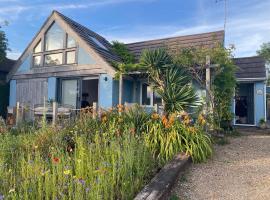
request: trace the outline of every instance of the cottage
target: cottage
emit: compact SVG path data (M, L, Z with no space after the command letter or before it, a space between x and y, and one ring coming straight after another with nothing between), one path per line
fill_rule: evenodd
M139 74L134 73L123 76L123 82L115 79L116 70L111 63L121 59L111 50L111 45L105 38L58 12L54 10L40 30L25 50L14 66L13 70L8 75L7 80L10 81L10 96L9 107L15 107L17 101L32 106L43 103L44 99L56 101L63 105L68 105L74 108L79 108L91 105L96 101L101 108L107 109L120 103L137 103L141 105L152 107L155 104L160 104L161 100L159 96L152 91L144 77ZM144 49L152 49L164 47L173 52L180 48L195 46L204 46L210 48L218 44L224 45L224 31L215 32L161 39L127 44L130 51L138 58ZM252 124L257 125L258 119L264 117L265 108L259 109L256 107L260 105L265 105L265 76L260 79L254 79L252 72L249 77L242 77L241 73L245 73L245 67L249 68L249 64L246 65L241 65L244 71L240 71L237 75L241 83L239 86L239 91L247 88L245 84L250 84L254 86L254 90L247 90L245 94L249 93L253 91L253 95L245 98L254 98L254 101L246 101L248 106L245 114L249 116L244 117L243 113L238 112L240 103L238 102L244 102L242 92L234 103L237 116L235 120L235 124ZM254 113L254 118L250 117ZM251 107L253 102L253 111Z

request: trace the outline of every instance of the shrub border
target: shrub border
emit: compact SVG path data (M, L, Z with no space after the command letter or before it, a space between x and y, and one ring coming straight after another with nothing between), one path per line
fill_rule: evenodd
M166 198L166 197L169 193L177 178L182 175L186 168L190 166L191 162L191 157L184 154L177 154L174 159L163 167L157 175L152 179L150 183L145 186L141 191L142 192L138 193L134 200L160 200Z

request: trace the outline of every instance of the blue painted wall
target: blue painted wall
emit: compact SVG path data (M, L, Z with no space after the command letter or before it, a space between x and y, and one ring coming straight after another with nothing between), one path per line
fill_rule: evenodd
M56 77L49 77L48 80L48 100L52 100L55 101L56 99L57 82L57 81Z
M17 71L17 73L21 73L29 71L31 66L31 56L28 56L23 62L20 66Z
M10 83L10 95L9 102L9 106L13 107L16 106L16 80L11 80Z
M133 81L128 80L124 80L123 83L123 103L127 102L128 103L133 103Z
M112 107L113 105L113 83L114 81L112 77L107 74L101 74L99 78L99 106L103 108L103 109L107 109Z
M90 54L86 52L83 48L79 47L78 54L78 63L79 65L88 64L94 64L95 62L95 60L89 55Z
M119 103L119 80L113 80L113 107L117 106Z
M260 119L265 119L265 105L266 101L265 92L265 83L263 82L259 82L255 83L255 92L254 90L255 98L255 119L256 125L260 125L259 124Z

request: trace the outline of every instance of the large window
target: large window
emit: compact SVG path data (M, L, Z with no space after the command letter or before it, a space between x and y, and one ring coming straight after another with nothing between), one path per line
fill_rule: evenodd
M53 23L53 24L47 32L45 36L45 50L48 51L60 49L63 49L64 47L64 34L65 34L63 30L55 23Z
M63 62L62 63L63 59L63 54L61 53L57 53L55 54L51 54L45 55L45 65L49 66L52 65L61 65Z
M38 41L33 49L32 62L32 67L39 67L46 66L44 67L63 65L63 64L72 65L78 63L77 58L78 60L77 55L79 51L77 47L77 44L73 37L68 34L55 22L52 23L52 24L46 32L44 36L44 42L42 39Z

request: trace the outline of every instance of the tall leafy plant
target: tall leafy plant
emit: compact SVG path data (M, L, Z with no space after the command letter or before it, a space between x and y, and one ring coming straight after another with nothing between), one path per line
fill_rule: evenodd
M232 120L231 105L232 99L234 95L234 91L236 86L236 80L235 75L236 67L233 62L232 57L233 46L226 49L220 45L216 45L216 47L210 48L188 48L179 50L178 54L176 54L174 58L174 62L184 65L189 68L188 69L193 75L194 79L200 84L200 86L206 90L209 96L209 100L212 108L212 112L208 113L213 120L213 125L217 128L227 128L223 126L228 123ZM211 71L211 86L209 91L206 87L205 70L207 66L208 68L206 61L206 56L210 56L210 63L213 67Z
M155 50L148 50L144 51L141 57L140 64L146 68L149 73L149 81L152 86L157 93L162 97L164 108L164 110L167 114L184 110L192 106L196 106L198 103L198 99L196 94L191 84L192 79L189 72L186 69L186 68L173 62L172 57L167 53L165 49L157 49Z

